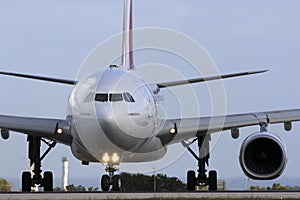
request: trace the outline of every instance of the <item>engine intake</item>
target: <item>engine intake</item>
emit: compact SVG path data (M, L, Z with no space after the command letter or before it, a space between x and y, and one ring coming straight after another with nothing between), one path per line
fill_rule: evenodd
M245 174L250 178L258 180L269 180L274 179L280 176L284 170L287 162L287 158L285 148L285 146L279 137L271 133L267 132L257 132L252 134L246 138L242 144L240 152L239 161L240 159L240 164Z

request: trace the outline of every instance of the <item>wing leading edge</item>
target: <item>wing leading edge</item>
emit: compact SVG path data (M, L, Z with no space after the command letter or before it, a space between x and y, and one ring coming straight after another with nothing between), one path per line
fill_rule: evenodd
M2 130L6 130L18 132L33 136L41 137L43 138L47 138L63 144L70 145L72 141L72 136L69 131L66 120L55 119L39 118L22 117L14 116L10 116L0 115L0 129Z
M295 109L291 110L285 110L265 112L259 112L239 114L211 117L190 118L176 119L167 119L164 126L157 135L162 141L165 145L174 143L179 142L186 139L193 138L197 136L209 134L231 129L244 127L256 125L260 125L262 123L274 124L279 123L290 123L296 121L300 121L300 109ZM176 134L171 134L169 130L176 128Z
M49 77L35 75L21 74L22 73L6 72L0 71L1 76L2 75L18 77L24 78L37 80L51 82L64 84L71 85L76 85L77 81L65 79Z
M224 79L242 76L245 76L267 72L269 70L258 70L260 71L243 72L230 74L222 75L218 75L209 77L201 78L197 78L185 80L161 83L157 84L158 89L159 88L163 88L176 86L188 84L198 83L202 82L209 81ZM18 77L43 81L51 82L69 85L76 85L78 81L73 80L58 78L49 77L36 75L22 74L21 73L9 72L0 71L0 74L3 75L9 76ZM133 63L130 63L131 67L134 67Z
M258 74L267 72L269 70L260 70L258 71L243 72L237 73L229 74L212 76L203 78L198 78L183 80L176 81L170 82L161 83L157 84L157 87L160 88L172 87L182 85L197 83L208 81L218 80L223 79L231 78L235 77L246 76L254 74Z

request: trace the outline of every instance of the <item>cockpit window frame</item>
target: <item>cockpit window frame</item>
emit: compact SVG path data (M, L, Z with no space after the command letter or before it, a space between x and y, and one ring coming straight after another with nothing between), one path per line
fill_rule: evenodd
M123 97L122 93L109 93L109 101L112 102L118 102L123 101Z
M125 92L121 93L96 93L95 96L94 100L97 102L120 102L124 101L130 103L134 103L135 101L134 97L128 92Z
M108 102L109 101L108 94L109 93L97 93L95 96L95 101L100 102Z
M83 102L85 103L89 103L93 102L93 101L95 98L95 93L92 92L88 93L88 94L85 98Z
M125 101L130 103L134 103L135 101L132 95L128 92L123 92L123 96Z

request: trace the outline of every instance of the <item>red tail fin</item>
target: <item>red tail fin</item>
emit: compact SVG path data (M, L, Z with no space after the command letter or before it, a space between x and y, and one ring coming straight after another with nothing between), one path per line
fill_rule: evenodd
M129 32L129 60L130 64L129 69L133 69L135 68L134 64L133 51L133 30L132 32L133 27L133 23L132 8L132 0L130 0L130 11Z
M121 63L121 67L126 67L126 59L127 43L127 0L124 0L123 17L123 31L122 48L122 52Z
M128 28L127 24L128 20L128 16L127 15L128 11L127 7L128 5L128 1L126 0L124 0L124 5L123 24L123 33L122 52L121 63L121 67L126 67L126 63L127 50L129 50L129 69L133 69L135 68L134 64L133 51L133 23L132 0L130 0L129 15L129 31ZM127 49L127 44L129 47L129 49ZM127 34L128 31L128 36Z

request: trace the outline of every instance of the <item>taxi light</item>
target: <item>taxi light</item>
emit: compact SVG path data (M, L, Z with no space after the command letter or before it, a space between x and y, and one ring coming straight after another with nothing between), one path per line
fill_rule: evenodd
M177 134L177 125L178 124L174 123L174 127L170 129L169 133L172 134Z
M171 129L170 130L170 134L173 134L177 131L175 130L177 129L173 128Z
M116 153L115 152L112 156L112 162L116 163L119 162L120 158L118 154Z
M57 131L58 134L62 134L63 130L60 128L58 128Z
M106 153L102 156L102 160L104 163L108 163L110 161L110 157L109 157L108 153Z

